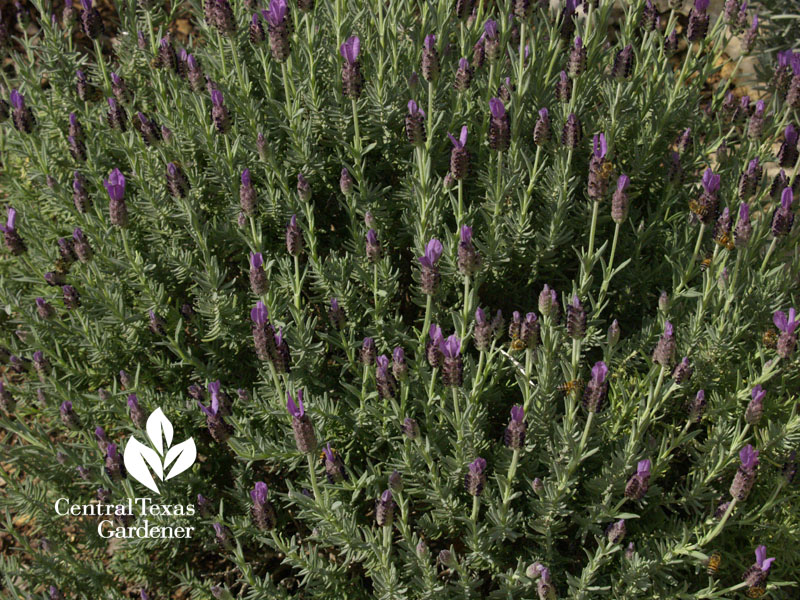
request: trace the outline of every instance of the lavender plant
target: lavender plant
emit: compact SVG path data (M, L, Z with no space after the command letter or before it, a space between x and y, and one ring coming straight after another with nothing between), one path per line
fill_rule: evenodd
M796 453L800 438L797 314L800 277L796 213L800 56L782 52L764 97L736 97L723 49L756 15L743 6L712 19L707 0L695 0L687 19L648 0L621 1L622 18L612 22L612 1L417 2L277 0L117 3L112 19L87 0L79 7L34 0L28 24L21 4L11 26L3 19L0 41L14 68L1 73L0 129L3 253L0 263L0 403L4 589L10 597L101 598L674 598L794 597L800 561ZM156 446L138 460L159 491L154 497L124 457L145 436Z

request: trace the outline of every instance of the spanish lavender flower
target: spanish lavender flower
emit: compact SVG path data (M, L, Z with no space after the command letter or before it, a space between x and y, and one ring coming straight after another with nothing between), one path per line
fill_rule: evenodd
M7 247L13 256L18 256L26 252L27 247L16 229L16 224L17 212L14 208L9 207L6 225L0 225L0 229L4 234L4 240Z
M362 347L360 353L361 362L366 366L371 366L375 361L376 351L374 339L370 337L365 337L362 343Z
M441 345L441 349L443 357L442 378L442 382L445 386L454 387L460 387L463 383L463 362L460 354L461 348L461 340L454 334L446 339Z
M166 173L167 188L171 196L175 198L184 198L188 192L189 188L189 184L188 180L180 166L172 162L167 164Z
M199 92L204 86L205 80L205 76L195 56L191 54L188 54L186 60L187 77L191 87L195 92Z
M720 185L720 175L714 174L710 168L707 168L703 175L702 182L703 191L700 197L694 203L690 203L690 207L693 213L697 216L701 223L708 225L713 222L717 215L719 201L718 198L718 193Z
M706 11L709 4L709 0L695 0L694 7L690 12L687 33L688 40L691 42L699 42L705 39L708 31L709 21L709 17Z
M10 104L12 108L12 121L16 129L23 133L31 133L36 123L36 120L30 108L25 103L25 97L14 88L10 94Z
M461 130L460 137L457 139L449 133L447 135L453 145L451 152L450 163L450 171L454 179L461 180L467 176L469 163L469 153L465 147L467 140L468 130L467 126L463 126Z
M673 362L676 345L673 326L669 321L665 321L664 334L660 338L654 350L652 357L653 361L663 367L670 368Z
M562 40L567 41L572 37L575 29L574 15L578 4L578 0L567 0L561 12L561 19L560 36Z
M705 393L702 389L697 392L695 397L689 405L689 420L697 424L701 419L706 407Z
M248 36L251 44L258 45L264 42L266 38L266 34L260 20L259 14L252 14L251 22L249 28Z
M116 98L108 98L107 100L109 107L107 114L107 120L109 127L119 130L124 133L127 129L127 114L123 106L117 102Z
M426 346L426 356L429 363L432 368L436 368L442 365L444 338L440 327L435 324L431 324L429 332L429 340Z
M519 339L520 335L522 322L521 313L515 310L512 314L512 320L509 324L509 330L508 328L509 337L513 340Z
M83 128L75 113L70 113L69 118L69 124L68 128L69 136L71 136L77 140L83 141L85 138L85 136Z
M572 81L568 76L566 72L562 70L559 75L559 79L556 85L556 96L561 103L569 103L571 99L573 86Z
M774 312L773 321L778 330L781 332L776 345L778 354L781 358L788 359L794 351L797 342L797 338L795 331L800 323L796 318L796 312L794 308L789 308L788 315L781 311Z
M507 150L510 145L510 119L503 103L499 98L493 98L489 101L491 116L489 124L489 147L494 150L501 152Z
M210 406L205 406L198 399L197 403L202 412L206 415L208 429L213 439L219 444L224 443L233 434L233 427L224 421L222 411L220 404L220 399L219 395L213 395Z
M213 524L213 526L215 533L215 538L220 547L226 550L232 550L232 535L229 528L217 522Z
M441 279L437 263L441 256L443 251L443 245L438 239L432 238L426 246L424 255L418 258L421 265L421 286L423 294L434 295Z
M303 403L303 390L297 390L297 405L290 392L287 391L287 409L292 418L292 426L297 448L300 452L308 454L313 453L317 446L317 442L312 423L305 411Z
M549 116L549 112L547 108L543 108L538 111L539 116L535 124L533 137L534 143L538 146L542 146L550 139L551 133L551 125Z
M747 583L750 589L757 588L763 593L763 589L766 585L768 571L776 558L766 558L766 546L760 544L755 551L756 557L756 561L742 576L743 581Z
M296 214L292 216L286 230L286 240L287 252L292 256L298 256L302 253L303 247L303 240L302 233L297 222Z
M474 496L479 496L482 494L487 478L486 467L487 469L487 463L485 459L479 457L469 464L468 471L465 476L465 487L468 493Z
M766 395L766 392L761 385L756 385L753 389L751 393L752 398L746 409L744 417L747 423L753 425L757 424L760 420L763 414L764 409L763 405L763 401Z
M484 64L486 56L485 37L483 35L473 47L472 68L475 70L479 69Z
M214 89L210 94L212 102L211 115L214 125L218 133L223 134L227 133L230 128L230 119L229 112L224 103L224 99L222 93L218 90Z
M588 186L588 196L594 200L600 200L605 196L608 183L606 164L607 145L605 135L602 133L593 137L593 153L589 163Z
M524 418L524 411L522 406L516 405L511 409L511 419L505 430L504 437L504 442L506 446L514 450L522 449L524 446L526 430L526 424Z
M570 76L574 78L578 76L586 70L587 51L580 36L577 36L574 41L572 48L571 48L567 64L567 70Z
M757 14L754 14L751 23L750 28L746 31L742 37L742 45L744 54L750 54L755 44L758 31L758 27L759 23ZM798 95L796 99L800 100L800 95ZM800 92L800 86L798 86L798 92Z
M591 373L591 378L584 390L582 402L585 409L589 412L599 412L603 409L608 392L608 382L607 380L608 368L604 362L600 361L593 366Z
M104 33L104 27L102 18L96 8L94 8L92 0L81 0L82 9L81 14L81 23L84 34L89 38L94 40Z
M664 43L664 51L667 56L669 56L677 52L678 46L678 42L676 29L674 27L666 37Z
M436 46L436 35L430 34L425 37L423 47L421 65L421 70L423 77L426 81L431 82L438 78L440 67L439 55Z
M628 44L616 54L611 72L612 77L619 79L627 79L632 75L634 55L632 45Z
M741 463L737 471L730 488L730 492L733 497L740 501L745 501L754 484L757 466L759 461L758 456L759 452L752 447L752 445L748 444L742 448L739 454Z
M50 600L65 600L65 598L57 587L51 585L48 590L49 594Z
M494 62L499 59L502 51L501 45L501 41L498 29L498 23L490 18L484 25L484 33L482 37L485 50L486 56L490 62Z
M3 381L0 381L0 408L9 415L12 415L16 407L16 401L12 394L7 390Z
M539 496L541 496L544 490L544 484L540 477L535 477L531 485L534 492Z
M283 334L282 326L274 337L276 352L273 362L278 373L291 373L291 358L289 346Z
M102 427L98 426L95 429L95 437L99 448L105 455L109 444L111 443Z
M201 494L197 494L197 505L198 513L203 517L209 517L212 513L212 505L210 500L205 497Z
M352 193L354 184L355 183L347 168L343 168L341 172L340 181L340 189L343 195L347 196Z
M64 304L67 309L75 309L80 306L80 301L78 293L73 286L69 285L63 285L62 288L63 296L63 300Z
M480 308L478 308L475 313L475 324L473 334L475 345L479 350L484 351L488 349L491 343L491 339L494 334L494 329L491 322L487 319L484 311Z
M369 261L373 263L377 262L380 258L381 254L381 247L374 229L370 229L366 235L366 254Z
M722 212L716 222L713 234L715 242L724 247L732 247L730 240L731 223L730 210L726 207Z
M259 301L251 311L251 319L253 323L252 332L254 340L254 345L257 357L262 361L273 360L277 355L277 349L274 338L275 332L273 327L268 318L268 312L266 307L263 302Z
M68 136L67 138L69 151L74 160L81 162L85 162L87 157L85 143L80 139L73 136Z
M747 130L747 136L751 139L756 140L760 140L763 134L765 123L765 103L763 100L759 100L756 105L755 109L749 120Z
M688 357L683 357L683 359L677 364L672 373L672 377L677 385L686 382L692 377L693 369L689 361Z
M656 29L659 18L657 9L656 8L651 0L646 0L645 6L642 13L641 24L642 28L646 31L652 31Z
M406 437L411 440L414 440L418 438L420 434L420 430L417 422L414 418L406 417L404 420L402 429Z
M544 566L540 572L540 576L537 582L537 591L540 600L555 600L556 596L555 590L552 584L550 570Z
M139 404L138 397L132 393L127 397L127 404L129 408L131 419L136 426L140 428L144 428L146 424L147 416L142 410Z
M651 462L648 458L639 462L637 466L637 473L630 478L625 488L625 497L629 499L638 500L642 499L648 490L649 485Z
M249 169L244 169L241 174L241 185L239 189L240 205L242 212L249 217L255 216L256 206L256 193L252 183Z
M87 192L85 188L87 182L84 176L79 172L75 170L73 181L73 201L78 212L82 213L86 213L90 200Z
M74 411L72 402L68 401L64 401L60 406L60 413L63 424L70 429L78 429L80 426L80 421L77 415Z
M790 123L784 131L784 140L781 145L778 154L778 161L780 166L790 168L794 166L798 159L798 130Z
M618 178L616 189L612 197L611 213L612 219L615 223L620 224L624 222L627 218L629 209L629 201L627 193L627 189L630 183L630 179L627 175L623 174Z
M342 66L342 87L344 96L353 100L357 100L360 96L363 88L363 77L359 60L360 46L360 38L357 36L352 36L340 46L340 53L345 60Z
M426 141L426 132L424 120L426 115L413 99L408 102L408 113L405 117L405 128L407 137L410 143L417 146L423 145Z
M266 274L263 268L263 255L260 253L250 253L250 264L249 277L251 289L254 294L259 296L265 294L268 288L268 284Z
M139 133L146 146L154 146L161 138L161 132L159 126L142 112L138 112L137 117L133 121L134 127Z
M564 146L574 149L577 148L579 143L582 138L582 126L579 118L574 113L570 113L564 126L562 132L561 141Z
M462 21L467 21L472 12L473 8L473 0L456 0L455 5L455 13L458 19Z
M105 463L105 472L112 480L117 481L126 477L127 473L121 456L117 451L117 445L115 444L111 443L107 445Z
M797 452L793 450L789 454L782 468L782 474L787 484L791 485L793 483L797 473L797 465L796 461L797 457Z
M127 210L124 198L125 186L125 178L119 169L115 168L110 173L108 178L103 180L104 185L109 195L109 215L111 223L116 226L121 227L127 225L128 219Z
M376 504L375 514L376 522L379 527L387 526L391 526L393 518L394 502L391 490L386 489L381 495Z
M458 257L457 261L459 271L465 276L470 277L474 275L480 267L481 261L480 256L477 252L472 242L472 228L464 224L460 230L460 240L458 248Z
M250 512L252 522L259 530L273 530L277 522L276 512L272 503L267 500L268 488L267 484L263 482L256 482L253 490L250 491L250 495L253 502Z
M50 369L51 365L47 358L44 355L42 351L36 351L33 355L33 361L34 367L41 381L44 381L46 376Z
M609 346L613 346L617 344L620 338L620 327L617 319L614 319L612 323L609 327L607 333L607 342Z
M469 89L472 81L473 74L473 70L467 59L463 57L459 59L457 73L456 71L454 82L454 89L459 92L464 92Z
M336 451L332 449L329 442L323 449L323 453L325 458L325 469L327 478L330 484L334 484L347 479L347 476L342 459Z
M787 186L782 193L780 206L777 207L773 213L771 227L772 235L777 238L788 235L792 228L794 217L791 207L793 200L793 193L791 188Z
M328 311L328 317L333 327L340 330L344 327L346 317L336 298L332 298L330 302L330 307Z
M41 319L50 319L55 315L55 311L51 305L41 297L37 297L35 301L37 309L37 313Z
M538 298L538 307L541 314L547 317L553 317L554 321L558 311L558 299L557 292L546 284L545 284Z
M110 72L112 93L119 103L125 103L131 101L131 94L124 79L114 72Z
M574 339L583 339L586 331L586 314L577 295L574 295L571 303L567 307L567 318L566 327L568 335Z
M758 158L754 158L749 162L747 167L742 173L740 177L738 189L740 199L745 200L754 195L756 192L762 176L763 171Z
M385 399L394 398L397 390L397 382L392 372L389 368L389 357L382 355L376 358L376 382L380 398Z
M800 108L800 55L793 53L790 60L792 76L788 84L788 90L786 94L785 101L789 107L795 109ZM787 70L786 76L790 75Z
M622 542L626 534L626 530L625 519L613 523L607 528L606 533L608 539L611 544L617 544Z

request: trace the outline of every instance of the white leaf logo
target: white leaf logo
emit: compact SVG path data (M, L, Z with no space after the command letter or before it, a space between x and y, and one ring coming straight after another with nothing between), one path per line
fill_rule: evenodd
M150 470L162 481L176 476L190 468L196 458L196 447L192 437L172 447L174 428L160 407L149 416L146 425L146 429L152 448L145 445L132 436L127 443L123 457L125 466L129 474L135 479L154 492L159 493L159 488ZM172 466L165 478L164 473L171 464Z

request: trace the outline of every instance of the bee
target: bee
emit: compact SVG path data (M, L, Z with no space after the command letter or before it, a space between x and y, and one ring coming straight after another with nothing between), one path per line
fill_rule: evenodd
M723 232L717 237L715 241L720 245L724 247L729 251L733 250L734 246L733 240L728 232Z
M765 347L772 349L776 349L778 335L775 329L769 329L763 334L762 338L762 342Z
M578 391L583 388L583 380L579 379L569 381L565 382L558 387L558 390L568 395L574 391Z
M691 212L695 214L702 220L707 219L710 215L710 209L711 207L707 204L702 203L697 200L690 200L689 205Z
M758 586L751 586L747 591L746 595L750 598L759 598L765 594L765 588Z
M712 257L710 256L706 256L708 257L704 258L699 267L701 271L706 271L710 265L712 261Z
M512 340L511 345L511 349L514 351L520 351L526 349L526 345L521 339L517 338L516 338Z
M614 171L614 164L610 161L603 161L599 170L599 174L602 179L608 179Z
M707 573L710 575L714 575L718 572L721 561L721 555L719 551L714 551L709 557L707 563Z

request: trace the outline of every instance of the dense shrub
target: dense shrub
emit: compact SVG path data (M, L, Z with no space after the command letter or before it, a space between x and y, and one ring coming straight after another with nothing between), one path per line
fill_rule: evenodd
M744 593L790 599L800 562L795 454L799 442L797 333L798 233L793 224L797 192L800 56L785 54L764 98L736 98L720 75L727 38L750 27L752 12L710 18L699 0L686 21L647 2L624 2L621 22L611 24L612 3L471 2L291 1L191 2L189 35L174 27L183 7L121 1L111 18L88 1L52 16L50 3L36 0L38 29L5 28L12 65L0 107L5 250L0 263L4 373L0 390L4 524L3 583L9 598L462 598L731 598ZM131 498L149 498L184 514L118 514L108 526L195 527L191 538L105 538L97 530L103 517L58 514L68 505L126 505ZM192 438L198 460L178 477L159 472L165 448ZM174 463L192 464L189 444Z

